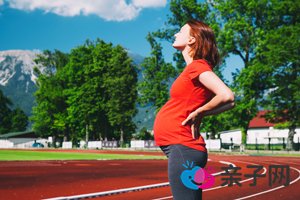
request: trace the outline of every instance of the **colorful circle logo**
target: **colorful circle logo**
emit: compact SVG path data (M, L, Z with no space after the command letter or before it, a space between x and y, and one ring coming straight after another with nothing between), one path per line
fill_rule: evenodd
M209 173L205 170L198 166L194 166L193 168L193 162L190 163L188 160L185 165L184 163L183 166L187 169L182 172L180 177L182 182L186 187L194 190L198 190L200 188L202 189L206 189L212 187L214 184L215 180L214 176Z

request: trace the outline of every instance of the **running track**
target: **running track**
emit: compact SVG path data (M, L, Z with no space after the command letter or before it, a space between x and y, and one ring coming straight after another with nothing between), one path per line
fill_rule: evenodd
M29 199L43 199L59 197L65 197L67 199L72 196L83 195L108 191L113 191L141 186L143 187L155 184L162 184L167 183L167 160L138 160L130 161L126 160L104 161L18 161L0 162L0 199L10 200ZM207 200L214 199L228 200L235 199L261 199L265 200L272 199L285 199L290 200L300 199L300 157L276 157L266 156L262 157L252 156L234 156L209 154L209 161L206 167L214 168L216 182L213 188L204 190L203 195L203 199ZM93 199L114 200L120 199L163 200L172 199L169 185L150 189L144 189L139 191L125 192L107 196L91 198ZM288 165L290 168L290 185L285 187L278 181L270 187L268 177L268 167L271 165ZM238 172L242 173L241 187L237 185L221 187L222 182L220 172L223 171L220 167L226 167L229 163L242 168ZM258 172L267 176L258 178L256 186L248 186L254 180L243 175L246 174L253 174L253 169L247 168L250 165L263 165L265 169ZM159 152L149 153L144 152L122 151L122 153L147 154L163 155ZM95 152L107 153L112 151L97 151Z

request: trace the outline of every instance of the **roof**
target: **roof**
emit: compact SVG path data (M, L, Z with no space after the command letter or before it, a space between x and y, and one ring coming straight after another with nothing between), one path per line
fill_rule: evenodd
M249 124L249 128L265 128L272 127L276 124L271 123L267 121L266 120L263 116L268 112L266 111L259 111L256 117L251 120Z
M0 135L0 138L10 138L24 136L26 135L27 136L31 135L29 136L35 136L34 132L32 131L25 131L23 132L13 132L5 134Z

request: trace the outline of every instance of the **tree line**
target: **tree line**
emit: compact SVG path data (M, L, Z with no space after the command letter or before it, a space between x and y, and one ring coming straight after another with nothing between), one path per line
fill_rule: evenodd
M94 42L87 40L84 45L79 46L71 50L69 54L56 50L52 52L47 50L36 59L37 66L44 66L39 68L35 68L35 72L39 74L37 82L38 89L35 95L37 104L33 109L33 114L31 118L33 122L33 130L41 136L52 136L55 141L62 139L65 141L72 141L75 143L82 139L89 140L94 140L115 139L120 141L122 146L123 141L128 139L135 129L135 125L132 120L137 111L136 107L137 91L137 70L133 64L125 49L119 45L115 46L98 39Z
M14 109L12 109L13 105L12 101L4 95L2 91L0 89L0 135L3 134L10 132L16 132L25 131L27 127L28 123L28 118L23 110L18 107Z

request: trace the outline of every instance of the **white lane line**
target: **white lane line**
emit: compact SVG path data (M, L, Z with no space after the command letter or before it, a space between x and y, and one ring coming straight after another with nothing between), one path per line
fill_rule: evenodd
M233 165L231 166L235 167L237 166L233 163L224 161L219 161L219 163L230 165ZM210 175L216 176L219 175L223 173L225 173L225 171L219 171L221 172L217 172Z
M174 196L169 196L160 198L154 199L151 200L163 200L172 198Z
M105 191L104 192L90 193L79 195L69 196L57 197L45 199L48 200L67 200L78 199L95 197L108 196L108 195L124 193L128 192L145 190L146 189L150 189L155 188L164 187L169 185L169 182L163 182L165 183L154 184L142 186L127 188L115 190Z
M94 193L90 193L79 195L70 196L66 196L50 198L46 199L47 200L66 200L77 199L88 198L106 196L116 194L124 193L128 192L139 191L149 189L162 187L169 186L169 182L163 182L165 183L154 184L150 185L140 186L130 188L126 188L115 190L106 191ZM208 159L208 161L211 161L211 159Z
M289 187L287 186L282 185L280 186L279 186L275 188L261 192L257 193L247 196L235 199L236 200L241 200L249 198L260 195L270 192L286 187ZM294 183L300 179L300 170L296 169L298 168L290 167L291 168L297 171L299 174L298 178L294 180L291 182L290 181L290 185Z
M237 166L233 163L225 161L219 161L220 163L229 165L233 165L235 167Z
M60 197L50 198L46 200L63 200L88 198L95 197L107 196L108 195L117 194L135 191L139 191L142 190L155 188L169 186L169 182L164 182L166 183L163 183L148 185L122 189L106 191L103 192L91 193L79 195ZM228 187L228 185L224 185L226 186L220 186L204 190L202 191L207 191L217 189L224 187ZM234 163L223 161L219 161L220 163L225 164L236 166ZM222 171L213 174L211 175L215 176L225 172L226 171ZM171 196L169 197L165 197L157 199L152 199L155 200L161 200L173 197ZM254 178L250 178L239 182L242 182L240 183L250 180Z

